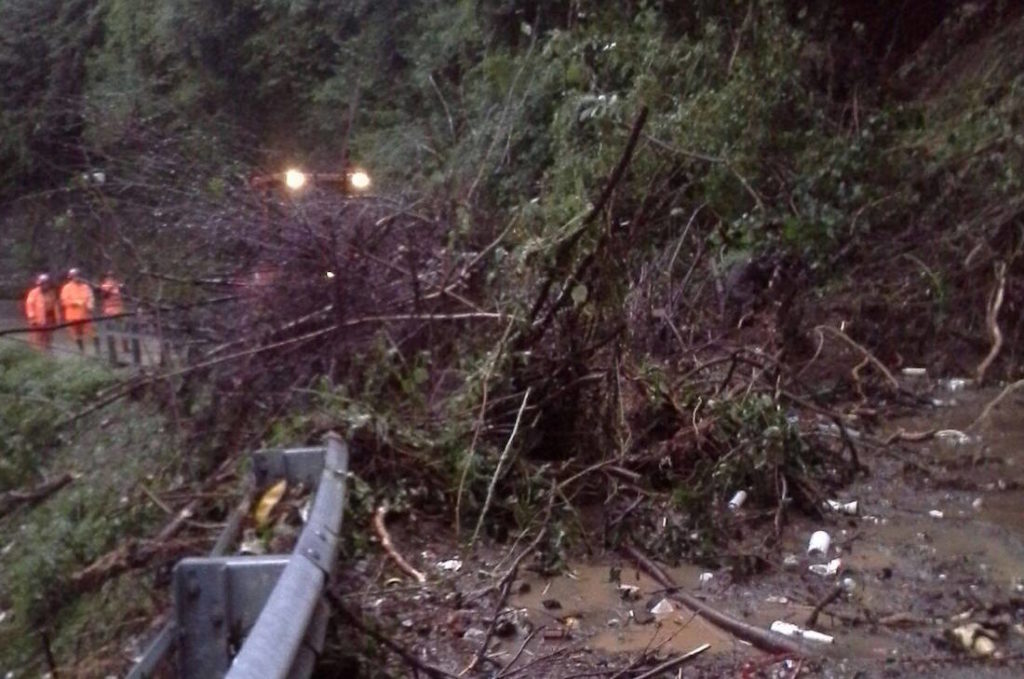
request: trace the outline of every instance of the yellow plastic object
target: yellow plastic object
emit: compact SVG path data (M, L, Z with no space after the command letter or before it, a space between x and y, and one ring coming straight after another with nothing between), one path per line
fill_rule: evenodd
M263 528L268 522L271 514L274 508L280 501L284 495L287 487L287 481L283 479L269 488L262 496L257 504L253 515L258 527Z

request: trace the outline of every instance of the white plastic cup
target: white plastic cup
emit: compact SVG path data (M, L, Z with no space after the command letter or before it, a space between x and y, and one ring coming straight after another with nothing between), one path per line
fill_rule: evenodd
M830 535L824 531L815 531L810 538L807 553L810 556L827 556L831 540Z
M735 493L728 503L728 507L730 511L736 511L744 504L747 498L747 492L744 490L740 490Z
M788 622L777 620L771 624L770 629L773 632L787 637L800 636L801 629L796 625Z

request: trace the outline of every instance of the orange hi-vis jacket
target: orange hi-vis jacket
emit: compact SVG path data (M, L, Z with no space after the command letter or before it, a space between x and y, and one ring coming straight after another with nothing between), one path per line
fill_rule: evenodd
M112 278L104 278L100 285L101 308L103 315L108 316L118 315L124 313L124 306L120 283L116 280Z
M69 322L85 320L89 318L95 306L93 293L91 288L87 283L70 280L62 288L60 294L60 302L65 320Z
M44 292L38 284L30 290L25 301L25 313L29 325L35 327L55 324L60 321L57 296L54 290Z

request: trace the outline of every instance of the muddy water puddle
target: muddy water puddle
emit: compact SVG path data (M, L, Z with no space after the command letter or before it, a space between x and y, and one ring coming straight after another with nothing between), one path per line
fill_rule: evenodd
M511 605L524 611L533 625L544 625L547 640L570 639L584 640L591 650L614 654L648 651L669 654L684 653L704 644L710 644L709 654L735 650L739 643L729 635L678 604L666 601L657 584L648 577L628 567L614 567L618 579L611 577L614 568L607 565L576 565L565 574L549 579L534 576L524 579L530 590L512 598ZM684 568L674 574L678 577L696 582L700 571L694 568Z

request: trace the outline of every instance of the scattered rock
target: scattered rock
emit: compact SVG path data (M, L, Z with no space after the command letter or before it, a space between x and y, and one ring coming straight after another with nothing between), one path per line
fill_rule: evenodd
M641 597L641 592L638 586L624 584L620 584L618 587L619 596L624 601L638 601Z
M486 637L486 633L483 629L472 627L464 631L463 638L468 641L483 642Z
M638 606L631 609L631 617L636 624L643 625L649 624L655 620L654 614L648 611L646 607Z
M654 615L660 617L670 614L675 611L674 605L667 599L662 599L652 607L650 612Z
M506 638L511 637L517 634L517 627L511 620L503 619L496 624L494 630L495 635L501 638Z
M542 600L542 605L545 609L552 610L558 610L562 608L561 603L557 599L550 598Z
M462 567L462 561L454 558L437 563L437 568L442 571L447 572L458 572Z

